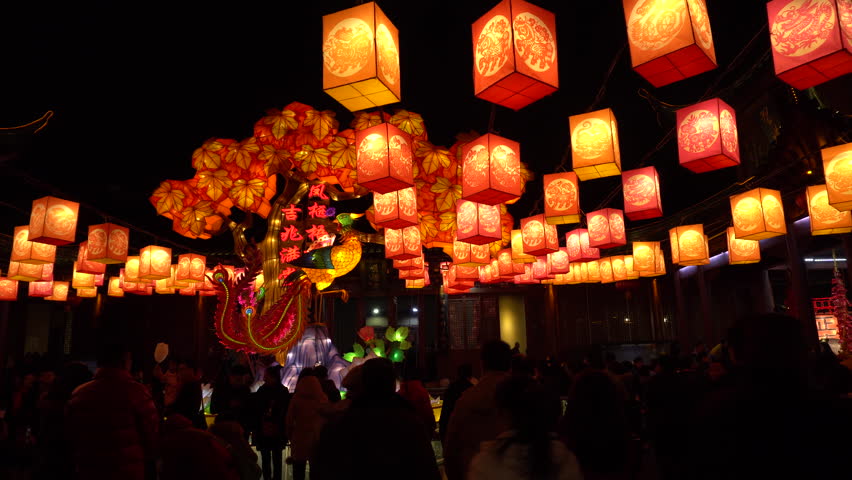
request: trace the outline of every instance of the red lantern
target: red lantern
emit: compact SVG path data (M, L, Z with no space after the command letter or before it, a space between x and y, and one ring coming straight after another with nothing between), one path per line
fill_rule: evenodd
M600 250L589 246L589 235L587 229L576 229L566 234L566 249L571 262L583 262L600 259Z
M786 234L786 225L780 191L763 188L757 188L747 192L730 197L730 201L734 226L737 238L747 240L758 240Z
M849 143L821 150L828 198L828 203L833 207L841 211L847 211L852 210L852 143Z
M570 263L569 256L567 252L567 247L563 247L555 252L548 254L550 269L550 273L557 274L566 274L570 272Z
M624 213L629 219L634 221L659 217L663 216L658 172L655 167L651 166L623 172L622 177L624 204Z
M532 264L533 268L533 278L537 280L542 280L551 279L555 278L555 274L548 274L549 267L548 256L540 256L536 258L536 262Z
M140 252L139 261L139 278L146 280L159 280L171 277L171 263L172 253L170 248L163 247L155 245L151 245L143 248Z
M767 3L769 30L776 75L783 81L798 89L803 90L852 72L852 7L847 0L775 0Z
M174 280L179 283L189 283L191 284L204 282L205 278L206 264L206 256L195 254L183 254L178 257L178 262Z
M7 277L12 280L30 282L37 281L41 281L43 276L43 265L26 264L13 261L10 261L9 267L7 273Z
M557 230L555 225L548 224L545 220L544 215L536 215L522 219L521 226L523 249L524 253L536 256L540 256L557 251L559 248Z
M524 252L523 236L521 230L511 230L511 249L513 262L518 263L531 263L535 262L535 257Z
M606 109L569 117L571 137L573 170L581 181L598 178L617 175L621 173L620 152L618 143L617 124L615 117L611 109Z
M108 284L107 295L113 297L124 297L124 292L120 286L120 277L111 277Z
M735 111L727 104L718 98L714 98L677 111L677 132L679 161L682 166L696 173L700 173L738 165L740 164L736 118Z
M51 296L53 293L53 282L45 281L38 281L36 282L29 282L28 289L28 296L33 297L38 297L43 298Z
M45 297L45 300L54 301L66 301L69 289L69 282L62 282L58 281L53 283L53 287L51 296Z
M462 150L462 199L488 205L496 205L519 198L521 194L520 151L518 142L510 140L491 134L486 134L473 141L465 144Z
M126 261L128 252L129 238L129 229L124 227L109 223L88 226L88 244L87 257L88 261L109 264L122 263Z
M178 290L179 295L186 296L194 296L196 293L196 285L198 284L190 284L188 287L182 288Z
M563 224L578 223L580 211L579 196L579 189L577 175L572 172L562 172L564 173L548 174L543 176L544 194L545 214L547 222L554 225Z
M634 270L638 272L654 272L657 261L656 256L659 251L659 242L633 242L632 248L634 263Z
M747 264L760 262L761 258L759 240L744 240L736 238L735 228L730 226L727 230L727 240L729 259L729 264Z
M622 210L607 208L587 214L587 220L590 246L603 249L626 245L626 235Z
M500 209L499 205L488 205L465 200L457 200L456 207L457 240L481 246L502 239Z
M830 205L827 193L826 185L807 186L806 195L807 193L808 210L810 218L811 235L838 234L852 232L852 212L848 211L840 211Z
M0 277L0 301L13 301L17 300L18 288L18 280L13 280L8 278Z
M709 252L707 248L707 243L702 224L679 226L669 230L672 255L672 263L686 266L689 265L701 265L709 263Z
M418 257L422 255L421 241L419 229L415 226L410 226L403 229L385 229L384 235L385 243L385 257L389 259L400 260L408 259Z
M39 281L51 282L55 279L53 274L54 268L54 264L52 263L50 264L46 264L42 265L42 275Z
M424 268L423 254L419 255L421 256L408 259L400 260L393 260L393 267L399 270L419 270Z
M77 271L81 273L96 274L103 274L106 268L106 264L95 262L91 262L87 260L87 254L88 248L87 242L81 242L78 251L78 256L76 264L77 266Z
M410 187L414 185L413 172L413 154L409 135L390 123L382 123L356 132L357 158L356 166L358 182L362 187L384 194Z
M370 2L323 17L323 90L351 112L399 102L401 98L400 89L399 41L397 28L392 24L375 2Z
M397 229L418 224L418 217L416 193L415 187L409 187L385 194L373 193L374 218L373 222L377 225L386 228L393 228Z
M498 264L498 274L501 278L506 279L512 278L514 275L514 271L512 259L512 249L503 249L498 252L497 260Z
M716 68L716 58L708 13L704 0L624 0L624 10L633 69L640 75L657 88Z
M11 257L11 261L35 265L55 262L56 246L42 243L28 241L29 231L29 226L19 226L14 228L14 236Z
M28 239L28 241L53 245L62 245L73 243L75 239L76 227L79 207L78 203L52 197L44 197L34 201L32 207Z
M479 98L514 110L518 110L558 90L558 71L555 14L521 0L504 0L473 24L474 76L475 95Z
M613 271L612 261L610 257L604 257L598 261L600 282L603 284L610 283L614 283L615 279Z
M452 258L455 265L469 266L490 265L490 250L488 244L476 245L456 240L453 242L453 251Z
M92 287L90 288L77 288L76 291L77 296L81 298L93 298L97 297L97 287Z
M533 275L533 263L523 264L524 270L524 274L516 275L512 281L516 284L537 284L541 282L535 279Z

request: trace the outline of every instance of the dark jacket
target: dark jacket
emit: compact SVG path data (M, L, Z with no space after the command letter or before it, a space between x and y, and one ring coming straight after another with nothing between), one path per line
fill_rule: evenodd
M442 440L445 438L450 419L456 403L461 396L467 389L472 387L473 385L467 378L459 378L449 385L444 395L439 424L439 432Z
M290 399L289 389L281 384L274 384L270 385L264 384L253 395L253 412L255 416L252 427L254 433L253 437L256 447L260 450L282 449L287 442L286 429L286 417Z
M164 422L161 440L162 452L160 473L159 480L181 480L191 478L225 480L239 480L239 473L236 460L232 456L228 449L227 444L211 433L192 427L191 421L178 414L174 414Z

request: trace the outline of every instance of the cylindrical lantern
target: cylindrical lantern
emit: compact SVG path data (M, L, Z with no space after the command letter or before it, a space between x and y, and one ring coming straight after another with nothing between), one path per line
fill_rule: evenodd
M518 263L531 263L535 262L535 256L524 253L524 249L522 231L520 229L511 231L511 249L513 262Z
M456 206L456 220L457 228L456 235L458 240L473 244L482 245L502 239L500 211L499 205L488 205L465 200L458 200Z
M611 109L606 109L569 117L571 136L573 170L581 181L598 178L617 175L621 174L620 153L617 132L617 122Z
M33 297L38 297L43 298L51 296L53 293L53 282L47 281L38 281L36 282L29 282L28 289L28 296Z
M759 240L744 240L736 238L735 228L731 227L727 229L727 240L729 259L729 264L743 264L758 263L761 259Z
M171 249L155 245L151 245L143 248L140 252L139 261L139 278L147 280L159 280L171 277Z
M129 237L129 229L110 223L89 226L88 231L88 242L87 259L92 262L96 262L106 264L122 263L126 261L128 253Z
M4 277L0 277L0 301L16 301L18 292L18 281L14 280Z
M612 262L610 257L604 257L598 261L599 270L600 282L604 284L609 283L615 283L615 278L613 273Z
M412 226L401 229L385 229L384 233L385 245L385 257L389 259L407 259L422 256L421 239L419 230L417 226Z
M627 270L624 256L619 255L617 256L608 257L610 261L610 265L612 269L612 276L615 281L623 281L628 279Z
M78 255L76 264L78 272L92 274L103 274L106 269L106 264L102 263L88 261L88 242L81 242L78 249Z
M489 265L491 261L490 256L490 250L487 244L481 245L477 245L455 240L453 246L452 263L456 265L470 266Z
M623 0L624 12L627 28L627 34L633 68L636 72L657 88L717 68L713 39L705 0Z
M852 72L852 8L848 0L775 0L767 3L769 30L776 75L783 81L798 89L803 90Z
M658 172L655 167L651 166L622 172L622 178L624 205L624 213L629 219L634 221L659 217L663 216Z
M356 132L357 158L356 164L358 183L363 187L384 194L410 187L414 185L413 172L413 156L411 142L409 135L390 123L382 123Z
M29 230L29 226L19 226L14 228L14 234L11 257L11 261L35 265L55 262L56 246L44 243L32 242L28 240Z
M838 234L852 232L852 212L848 211L840 211L830 205L828 199L826 185L807 186L806 195L807 193L808 210L810 218L811 235Z
M548 223L553 225L578 223L580 219L579 188L577 175L572 172L564 172L560 173L543 175L545 216Z
M111 277L108 284L107 295L113 297L124 297L124 292L120 286L120 277Z
M548 254L550 269L550 273L557 274L566 274L570 272L570 262L566 247L563 247L555 252Z
M519 143L493 134L486 134L464 145L462 149L462 199L488 205L496 205L519 198L521 193L520 158Z
M76 295L81 298L93 298L97 297L97 287L91 287L89 288L76 288Z
M847 211L852 210L852 143L845 144L821 150L826 185L829 204L838 210L843 211Z
M545 220L544 215L540 214L522 219L521 223L522 241L524 253L535 256L540 256L557 251L559 249L557 229L555 225L548 224Z
M44 299L46 300L53 301L66 301L68 293L70 287L69 282L59 281L53 282L53 287L52 294Z
M633 242L632 250L633 254L632 255L634 262L634 270L638 272L652 272L655 270L656 262L656 255L659 250L659 242Z
M702 224L680 226L670 229L669 233L670 235L672 255L672 263L686 266L689 265L700 265L709 263L709 254Z
M738 136L735 111L727 104L720 99L715 98L681 109L677 111L677 133L679 161L682 166L696 173L700 173L738 165L740 161L738 142Z
M7 273L7 277L12 280L30 282L37 281L41 281L43 276L43 271L44 265L40 265L26 264L13 261L10 261L9 267Z
M373 193L374 218L373 223L384 228L393 228L398 229L418 224L418 218L416 192L415 187L408 187L385 194L377 193Z
M588 213L587 218L589 241L589 246L603 249L626 245L626 235L622 210L606 208L594 212Z
M588 274L588 278L587 283L596 283L601 281L600 268L600 260L592 260L585 263Z
M786 224L781 196L779 191L765 188L757 188L747 192L730 197L732 216L737 238L748 240L758 240L786 234Z
M589 246L589 235L587 229L576 229L566 234L566 249L571 262L583 262L600 259L600 250Z
M206 264L206 256L195 254L181 254L178 259L177 269L175 279L178 282L193 283L199 283L204 282L205 278Z
M78 203L48 196L33 201L28 236L28 241L53 245L63 245L74 243L79 207Z

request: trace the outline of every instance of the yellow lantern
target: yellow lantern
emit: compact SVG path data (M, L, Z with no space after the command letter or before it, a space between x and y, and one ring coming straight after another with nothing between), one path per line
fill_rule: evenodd
M826 181L827 193L830 205L839 210L844 211L852 210L852 143L845 144L821 150L824 172L824 176Z
M737 238L751 240L758 240L786 234L786 225L780 191L763 188L757 188L750 191L730 197L730 201L734 226Z
M727 239L729 258L729 264L747 264L760 262L761 258L759 241L755 240L744 240L736 238L735 230L732 226L727 229Z
M95 274L90 274L82 273L77 270L77 262L74 262L73 267L72 282L71 287L78 289L91 288L95 288Z
M691 265L701 265L709 263L709 254L707 246L707 240L703 230L703 224L695 224L675 227L669 231L672 251L672 263L686 266Z
M536 261L535 256L524 253L522 230L518 229L511 231L511 242L512 260L516 263L532 263Z
M606 109L569 117L569 122L571 134L573 169L580 181L621 174L620 153L618 142L617 125L615 117L611 109Z
M649 271L640 271L640 277L654 277L659 276L667 274L666 273L665 259L659 242L650 242L655 244L654 247L654 269ZM635 258L635 252L634 254L634 260Z
M76 291L77 296L83 298L93 298L97 297L97 287L90 287L88 288L77 288Z
M11 261L34 265L52 263L55 261L56 249L56 245L34 242L28 240L29 232L29 226L19 226L14 228L14 233L11 257Z
M598 264L599 268L600 282L603 284L610 283L614 283L615 279L613 270L612 261L610 257L606 257L599 260Z
M852 232L852 212L838 210L829 204L829 202L826 185L808 186L806 191L810 223L811 235L817 235L836 234Z
M55 281L53 284L53 290L51 296L45 297L45 300L52 301L66 301L69 289L69 282Z
M120 277L111 277L108 284L107 295L113 297L124 297L124 292L120 286Z
M634 270L638 272L652 272L655 270L656 260L656 253L659 249L659 242L633 242L633 250Z
M163 247L155 245L150 245L141 250L139 258L139 278L147 280L159 280L171 277L171 260L172 254L170 248Z

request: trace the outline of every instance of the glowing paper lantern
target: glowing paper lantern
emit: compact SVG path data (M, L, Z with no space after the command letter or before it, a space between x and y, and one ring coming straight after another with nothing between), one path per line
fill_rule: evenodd
M405 288L424 288L426 285L426 280L424 279L408 279L406 280L405 281Z
M124 297L124 292L120 286L120 277L111 277L108 284L107 295L113 297Z
M693 224L673 228L669 231L672 254L672 263L682 265L699 265L709 263L709 254L702 224Z
M74 242L79 207L78 203L48 196L33 201L29 229L28 241L54 245L64 245Z
M92 287L90 288L77 288L76 291L77 296L83 298L93 298L97 297L97 287Z
M479 271L478 267L474 266L457 266L457 265L450 268L455 270L455 278L461 280L478 280L479 276Z
M627 269L625 260L624 256L613 256L609 257L610 263L612 270L612 276L615 281L622 281L627 280Z
M580 218L579 189L577 175L572 172L562 172L564 173L548 174L543 177L544 194L545 216L548 223L554 225L563 224L578 223Z
M574 284L585 283L589 282L589 278L588 263L572 263L570 268L570 272L571 278L568 283Z
M611 209L607 208L587 214L587 218L589 241L589 246L603 249L626 245L626 234L622 211L617 209Z
M175 276L175 281L181 283L200 283L205 281L206 261L206 256L195 254L182 254L178 256L177 270Z
M555 14L521 0L504 0L473 24L474 76L475 95L479 98L514 110L518 110L558 90L558 71Z
M555 225L548 224L545 220L544 215L537 215L522 219L521 226L523 249L524 253L536 256L540 256L557 251L559 249L557 229Z
M418 270L424 268L424 261L422 253L420 256L408 259L400 260L393 260L393 267L399 270Z
M109 264L122 263L126 261L128 252L129 238L129 229L124 227L109 223L88 226L88 241L87 257L88 261Z
M656 244L654 248L655 263L653 271L643 271L639 272L641 277L654 277L658 276L665 275L666 271L665 264L665 259L659 242L652 242ZM635 253L634 258L635 260Z
M747 192L730 197L732 216L737 238L748 240L758 240L786 234L786 225L780 191L763 188L757 188Z
M656 256L659 251L659 242L633 242L632 249L633 254L632 255L634 263L633 269L638 272L651 272L655 271L656 261L657 263Z
M852 72L852 7L848 0L774 0L767 4L770 37L776 75L783 81L796 88L801 90L815 86L848 73Z
M13 301L17 300L18 288L18 281L8 278L0 277L0 301Z
M600 250L589 246L589 234L587 229L576 229L566 234L566 249L571 262L583 262L600 259Z
M358 182L362 187L384 194L409 187L414 186L413 173L413 154L409 135L390 123L382 123L356 132L357 158L356 166Z
M190 284L188 287L179 289L178 293L183 296L194 296L196 293L196 285L198 284Z
M622 172L622 179L624 202L624 213L629 219L634 221L659 217L663 216L658 172L654 166Z
M457 229L456 234L458 240L477 245L483 245L502 239L500 211L499 205L488 205L465 200L458 200L456 204L456 219Z
M696 173L700 173L738 165L740 161L738 142L738 136L735 111L727 104L720 99L715 98L681 109L677 111L677 131L679 162L684 167Z
M174 286L170 278L154 280L154 292L158 294L174 294L175 290Z
M104 282L104 279L105 275L103 274L96 274L94 275L95 279L95 286L103 286Z
M624 10L633 69L640 75L657 88L716 68L716 58L708 13L704 0L624 0Z
M596 283L601 281L600 268L600 260L592 260L585 263L588 274L588 283Z
M139 272L139 268L140 256L128 256L125 264L124 273L124 278L126 282L130 282L134 283L140 281Z
M491 134L486 134L464 145L462 152L462 199L488 205L496 205L519 198L521 193L520 158L520 151L518 142Z
M171 249L155 245L151 245L143 248L140 252L139 261L139 278L147 280L159 280L171 277L171 260L172 256Z
M535 256L524 253L523 236L521 230L511 230L511 245L512 259L514 263L531 263L535 262Z
M53 282L46 282L38 281L36 282L30 282L28 286L28 296L33 297L38 297L42 298L51 296L53 293Z
M54 264L45 264L41 266L42 270L42 275L40 281L52 282L54 279L53 270L54 272Z
M106 268L106 264L95 262L91 262L87 260L88 247L87 242L81 242L78 251L78 255L76 265L77 269L80 273L97 274L103 274Z
M505 279L513 277L514 273L513 263L512 258L512 249L503 249L498 252L497 258L498 268L498 273L501 278Z
M553 279L556 276L548 273L548 260L547 256L538 256L535 261L532 265L532 270L533 278L537 280Z
M384 228L393 228L397 229L418 224L418 217L416 191L414 187L409 187L385 194L377 193L373 193L374 218L373 223Z
M385 257L389 259L401 259L401 260L418 257L422 255L421 240L419 229L415 226L410 226L403 229L385 229L384 235L385 243Z
M533 264L529 263L530 264L524 264L524 273L514 277L513 282L520 285L527 284L537 284L541 282L533 277Z
M729 264L747 264L760 262L761 258L760 248L758 240L744 240L736 238L735 230L732 226L727 229L727 242L728 248Z
M609 283L614 283L615 279L613 271L612 261L610 257L604 257L598 261L600 282L604 284Z
M14 228L14 235L11 256L11 261L35 265L55 262L56 246L42 243L28 241L29 231L29 226L19 226Z
M631 255L625 255L624 260L626 271L627 279L630 280L638 279L640 275L638 271L635 270L635 266L634 257Z
M488 244L480 245L476 245L456 240L453 245L452 263L456 265L469 266L490 265L490 250Z
M30 282L38 281L42 280L43 274L43 265L26 264L13 261L10 261L9 267L7 273L7 277L12 280Z
M847 211L852 210L852 143L849 143L821 150L829 204L833 207L841 211Z
M95 287L95 274L90 274L82 273L77 270L77 262L74 262L71 286L76 289L85 288L91 288Z
M569 117L571 137L573 170L581 181L621 174L620 154L617 131L617 122L611 109L606 109Z
M563 247L555 252L548 254L549 260L549 272L555 274L566 274L570 272L570 262L566 247Z
M51 296L45 297L45 300L54 301L66 301L69 289L69 282L57 281L53 283L53 288Z
M848 211L840 211L830 205L828 199L826 185L807 186L807 198L810 221L811 234L816 235L835 234L852 232L852 212Z

